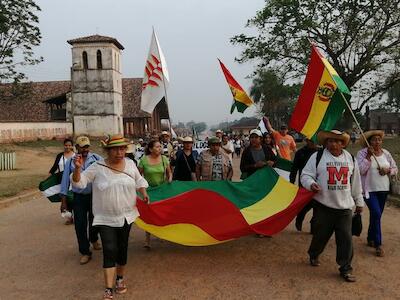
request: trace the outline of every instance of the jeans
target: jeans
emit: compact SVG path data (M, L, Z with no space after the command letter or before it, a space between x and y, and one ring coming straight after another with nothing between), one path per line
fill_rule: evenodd
M75 230L77 238L79 248L79 252L83 255L91 255L90 249L90 245L89 240L92 244L98 240L98 229L92 226L93 221L92 204L92 194L82 194L74 193L73 208L74 216L74 220Z
M370 214L370 219L368 231L368 235L367 240L374 242L375 247L381 246L382 242L381 223L381 219L384 209L386 200L388 195L388 191L380 191L376 192L369 192L369 199L364 198L365 202L369 208Z
M129 235L131 227L131 224L127 224L126 219L123 227L114 227L103 225L98 225L99 230L102 243L103 251L103 268L111 268L117 265L122 266L126 265L127 261L127 254Z
M351 264L353 256L352 231L351 232L352 224L352 209L335 209L327 207L316 201L314 203L314 229L312 241L308 251L310 258L317 258L323 251L332 234L335 233L336 247L336 263L340 266L339 271L343 274L351 272L352 268Z

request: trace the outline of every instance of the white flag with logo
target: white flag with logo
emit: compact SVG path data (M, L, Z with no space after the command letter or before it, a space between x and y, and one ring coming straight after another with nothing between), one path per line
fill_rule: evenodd
M148 56L145 67L145 71L143 79L142 87L141 104L141 110L152 113L155 107L166 95L166 90L168 86L169 80L169 76L166 61L162 51L159 44L158 39L156 35L154 30L153 30L151 42Z

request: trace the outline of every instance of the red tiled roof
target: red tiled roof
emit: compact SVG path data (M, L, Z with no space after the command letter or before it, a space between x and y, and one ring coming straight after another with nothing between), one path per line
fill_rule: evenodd
M51 98L70 92L71 88L71 84L70 81L49 81L47 82L35 82L23 83L15 90L12 84L4 84L0 85L0 121L50 121L49 108L41 101Z
M111 43L115 44L119 49L123 50L124 48L120 42L116 39L112 37L97 35L98 34L95 35L87 36L69 40L67 42L71 45L75 44L90 43L103 43L101 42Z
M123 113L123 117L125 118L146 117L150 117L151 115L147 113L140 110L140 104L142 88L142 78L122 78L122 93Z
M49 109L43 101L65 94L71 91L71 81L49 81L47 82L37 82L23 83L17 91L13 91L13 84L4 84L0 85L0 121L50 121ZM151 115L140 110L140 102L142 83L142 78L124 78L122 81L122 91L123 113L123 118L151 117Z

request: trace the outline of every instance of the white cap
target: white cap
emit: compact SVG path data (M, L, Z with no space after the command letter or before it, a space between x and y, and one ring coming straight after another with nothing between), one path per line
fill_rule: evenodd
M255 134L260 137L262 137L262 132L261 131L257 129L254 129L250 131L250 136L253 134Z

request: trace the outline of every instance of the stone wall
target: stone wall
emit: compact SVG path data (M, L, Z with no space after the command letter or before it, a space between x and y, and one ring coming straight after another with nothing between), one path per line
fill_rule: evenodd
M15 141L34 141L40 139L45 140L49 140L54 138L58 138L62 139L68 136L72 136L73 130L72 123L64 122L4 122L0 124L0 143L7 143Z

